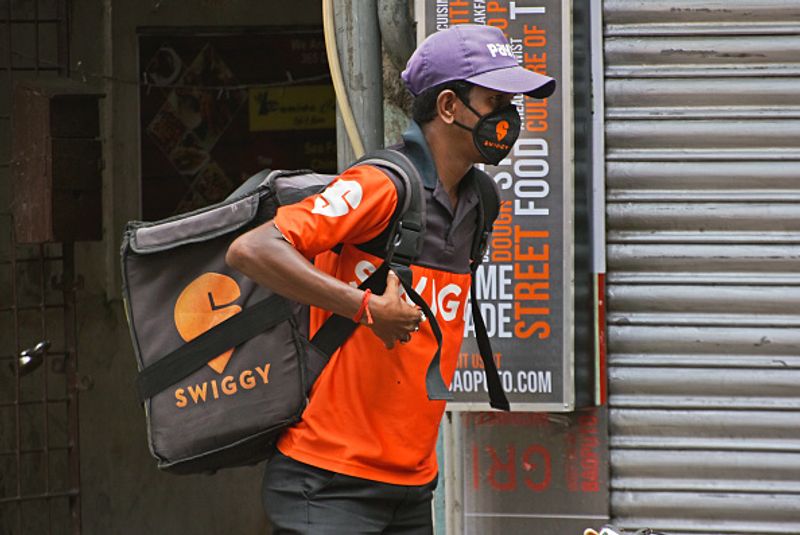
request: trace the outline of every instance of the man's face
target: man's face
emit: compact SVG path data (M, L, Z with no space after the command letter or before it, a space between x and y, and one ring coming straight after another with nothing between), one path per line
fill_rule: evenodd
M469 95L469 103L472 108L482 116L509 105L515 94L502 92L478 86L474 86ZM460 123L472 129L480 119L477 115L459 100L457 100L457 107L455 111L455 119ZM480 163L489 163L485 159L478 151L473 142L471 132L461 130L465 145L469 147L473 162Z

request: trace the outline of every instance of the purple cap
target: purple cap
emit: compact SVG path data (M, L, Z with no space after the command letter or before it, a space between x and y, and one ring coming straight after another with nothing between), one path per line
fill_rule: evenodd
M469 24L457 25L428 36L412 55L401 75L408 89L415 96L432 87L449 81L462 80L490 89L515 94L519 93L538 98L546 98L554 92L556 83L554 79L523 68L519 65L510 45L502 32L497 27Z

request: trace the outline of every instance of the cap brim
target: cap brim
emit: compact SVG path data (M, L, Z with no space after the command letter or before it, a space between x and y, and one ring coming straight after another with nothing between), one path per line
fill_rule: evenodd
M556 83L554 79L523 68L519 66L514 66L478 74L465 80L482 87L499 91L516 94L521 93L531 97L543 99L548 97L556 90Z

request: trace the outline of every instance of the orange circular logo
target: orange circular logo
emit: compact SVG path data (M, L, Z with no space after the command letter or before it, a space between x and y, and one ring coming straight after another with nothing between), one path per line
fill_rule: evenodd
M234 279L228 276L217 273L209 272L198 277L189 284L181 293L176 302L174 309L174 319L176 327L181 337L187 342L197 337L220 323L242 311L241 307L233 303L241 294L240 288ZM223 372L234 350L231 349L209 361L208 365L218 373Z

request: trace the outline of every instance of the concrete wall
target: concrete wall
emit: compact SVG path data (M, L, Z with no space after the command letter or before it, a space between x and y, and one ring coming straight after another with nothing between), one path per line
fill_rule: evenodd
M284 3L249 0L73 0L71 60L74 78L83 76L105 88L106 94L102 107L105 170L104 181L104 241L78 245L77 270L86 282L79 296L79 371L92 386L80 397L83 533L94 534L192 533L203 534L232 533L264 533L269 530L260 505L261 468L227 470L213 476L176 476L160 473L148 451L143 411L136 401L133 384L137 372L119 292L118 246L124 223L139 216L139 128L138 87L132 83L138 76L136 28L146 26L321 25L321 9L319 0L293 0L289 10Z

